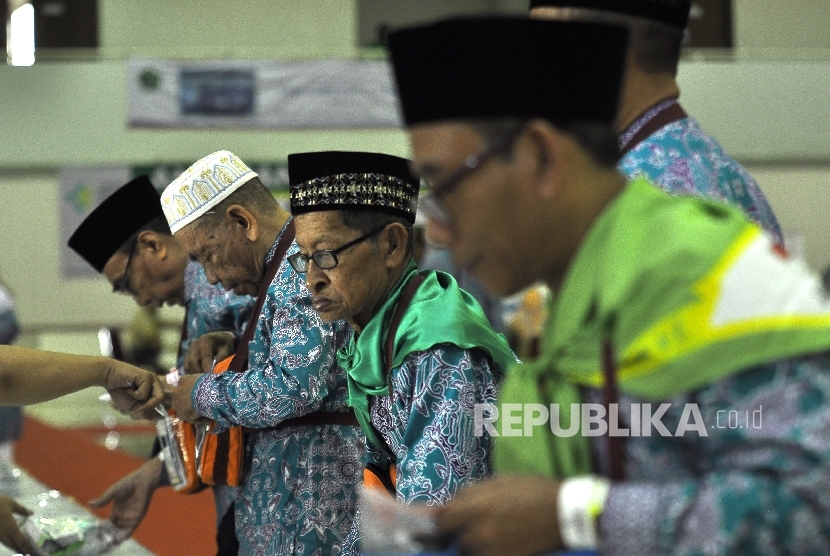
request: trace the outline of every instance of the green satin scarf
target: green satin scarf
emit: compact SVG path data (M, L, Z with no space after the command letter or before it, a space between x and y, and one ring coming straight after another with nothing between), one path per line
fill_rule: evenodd
M541 345L541 355L536 361L509 369L499 404L559 404L561 428L569 428L570 404L580 403L580 387L602 388L601 344L607 338L615 346L619 391L650 401L659 401L697 388L764 362L830 349L830 308L817 280L803 264L781 258L755 225L734 208L698 199L678 199L661 192L642 178L629 183L593 224L571 264L562 287L552 301L549 318ZM553 435L549 426L537 427L530 436L498 436L494 450L496 471L566 477L591 472L590 442L579 433L570 437ZM495 422L496 428L501 434L503 421Z
M452 344L463 349L480 348L487 352L496 369L501 373L516 360L504 337L494 331L478 302L467 292L459 288L454 278L446 273L428 270L419 272L425 278L415 293L401 320L394 341L393 360L389 366L385 361L384 347L389 326L399 299L406 285L418 272L414 262L410 263L385 302L359 335L353 336L348 345L337 353L338 362L347 374L349 393L349 404L353 409L368 439L382 449L385 445L372 426L369 413L369 396L387 396L391 393L387 368L397 368L410 353L427 350L439 344Z

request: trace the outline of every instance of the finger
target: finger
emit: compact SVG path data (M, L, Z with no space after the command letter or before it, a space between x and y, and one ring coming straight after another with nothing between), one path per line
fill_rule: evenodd
M458 532L466 527L477 518L479 511L475 506L466 504L462 500L455 499L443 507L437 509L434 516L437 528L440 533L446 535Z
M205 373L212 373L213 371L214 362L217 358L212 349L210 354L206 351L202 353L201 362L201 368L200 372Z
M11 510L15 513L25 516L32 515L32 511L13 500L11 502Z
M30 540L18 527L9 531L10 538L8 543L16 552L23 554L38 554L39 552Z
M151 386L151 390L145 401L139 405L137 407L134 411L135 413L139 414L141 419L147 419L148 414L152 415L151 419L155 418L154 408L163 403L165 396L163 387L159 380L154 378Z
M119 490L119 484L115 483L106 490L103 494L87 503L94 508L99 508L103 507L112 502L116 495Z

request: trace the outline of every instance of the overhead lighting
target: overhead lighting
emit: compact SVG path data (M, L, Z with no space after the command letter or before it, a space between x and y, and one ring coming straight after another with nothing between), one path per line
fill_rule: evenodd
M35 58L34 6L30 3L26 3L13 11L10 17L9 33L7 46L8 64L15 66L30 66L34 64Z

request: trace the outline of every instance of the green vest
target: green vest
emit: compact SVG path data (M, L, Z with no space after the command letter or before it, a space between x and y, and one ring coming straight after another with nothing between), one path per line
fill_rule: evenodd
M735 208L698 199L671 197L641 178L630 183L594 222L572 262L560 291L554 296L538 360L509 370L499 403L559 403L561 427L569 428L570 404L581 402L579 387L603 387L604 381L600 359L603 340L610 340L615 348L619 391L652 402L694 390L761 363L830 349L830 308L818 280L803 264L775 253L771 242ZM564 477L591 472L589 439L578 433L572 437L555 436L547 426L536 428L531 436L499 436L494 447L496 471ZM498 432L502 432L500 419L494 423Z

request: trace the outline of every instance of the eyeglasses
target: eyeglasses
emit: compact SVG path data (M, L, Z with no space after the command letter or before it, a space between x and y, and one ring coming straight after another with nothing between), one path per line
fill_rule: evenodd
M435 185L429 185L429 192L422 195L419 201L419 209L427 218L435 220L444 225L450 224L452 220L451 214L440 198L457 188L463 180L470 176L475 170L483 166L487 161L511 148L513 144L524 129L524 123L513 129L498 136L478 153L466 158L464 165L452 172L446 179Z
M312 259L319 269L324 270L328 270L335 267L340 263L336 255L349 248L377 234L387 227L388 223L379 228L355 239L333 250L319 250L313 253L309 256L300 253L296 253L288 257L288 261L296 272L302 274L308 272L309 268L309 261Z
M113 281L113 292L126 294L134 296L134 297L138 295L132 288L130 284L131 280L131 264L136 251L138 242L136 241L130 250L125 267L124 273L118 278Z

